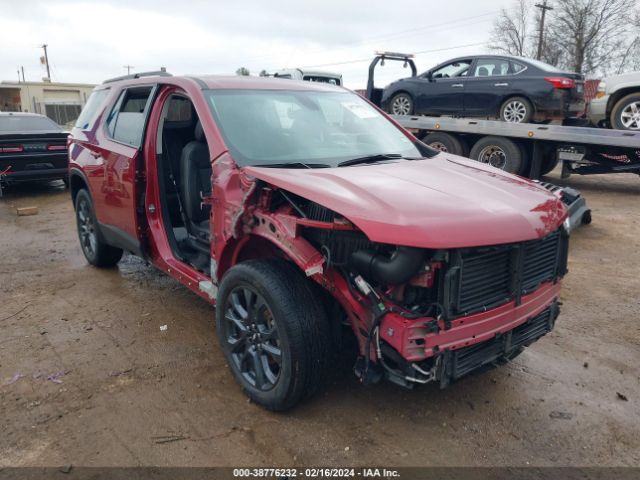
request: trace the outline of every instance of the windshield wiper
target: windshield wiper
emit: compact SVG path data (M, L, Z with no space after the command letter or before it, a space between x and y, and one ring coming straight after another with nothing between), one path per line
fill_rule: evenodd
M277 163L263 164L253 165L254 167L275 168L305 168L309 169L320 168L328 168L331 166L327 164L316 163L292 162L288 163Z
M405 157L401 154L393 153L387 154L379 154L359 157L341 162L338 165L338 167L379 162L387 160L395 160L400 159L413 160L417 160L420 158L409 157Z

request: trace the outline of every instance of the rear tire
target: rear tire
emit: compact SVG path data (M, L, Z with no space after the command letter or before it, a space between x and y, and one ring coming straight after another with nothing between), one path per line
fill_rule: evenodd
M86 189L80 189L76 196L75 205L77 227L81 248L85 257L90 264L100 268L112 267L118 263L123 254L123 250L106 244L101 238L90 195Z
M533 116L533 108L531 103L525 97L513 97L506 100L503 104L500 110L500 119L505 122L512 123L529 123Z
M458 137L444 132L432 132L423 137L422 142L430 146L435 149L455 155L464 156L468 156L468 148L465 141Z
M633 93L626 96L617 102L612 110L610 118L610 123L613 129L639 131L640 129L640 93Z
M518 174L526 163L523 151L519 145L507 138L491 136L486 136L477 141L471 150L470 155L471 159L487 164L513 174Z
M546 175L553 171L555 169L559 162L557 155L550 157L544 159L541 166L541 170L540 174L542 175Z
M296 267L280 259L259 259L241 263L231 268L223 277L217 299L216 316L216 326L218 338L233 375L244 391L253 401L270 410L282 411L292 407L302 399L313 394L329 372L328 366L331 360L330 326L325 311L319 297L313 294L312 286Z
M400 93L393 96L389 103L388 109L388 113L395 115L412 115L414 111L414 104L413 100L409 94L405 93Z

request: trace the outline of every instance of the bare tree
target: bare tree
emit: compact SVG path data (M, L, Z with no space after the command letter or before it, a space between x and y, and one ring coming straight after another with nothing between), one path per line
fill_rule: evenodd
M513 6L508 10L503 8L494 23L491 35L490 44L490 48L495 51L506 54L520 56L526 56L531 54L531 38L530 5L527 0L515 0Z
M630 13L635 5L635 0L563 0L554 4L554 9L549 28L548 41L559 47L562 53L559 63L563 66L577 72L586 73L605 72L618 65L625 54L629 40L629 30L631 19Z

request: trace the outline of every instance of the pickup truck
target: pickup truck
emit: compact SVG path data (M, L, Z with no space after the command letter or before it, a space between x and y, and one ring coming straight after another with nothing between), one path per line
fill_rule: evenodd
M509 360L552 329L558 315L561 283L567 269L568 243L567 210L560 199L540 185L486 165L428 147L360 96L335 85L254 77L176 77L160 72L116 78L97 87L70 138L70 188L82 250L88 262L96 267L114 267L126 251L142 257L215 306L217 337L234 377L251 400L271 410L286 410L316 391L335 367L335 352L347 334L353 337L359 353L353 370L364 385L384 378L406 387L434 382L443 387L475 370Z
M588 115L593 124L601 126L605 125L614 129L640 131L640 71L603 78L598 85L595 98L590 101Z

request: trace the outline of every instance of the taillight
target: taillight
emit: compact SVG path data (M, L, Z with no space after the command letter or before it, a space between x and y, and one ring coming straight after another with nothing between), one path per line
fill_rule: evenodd
M6 145L4 146L0 146L0 153L18 153L23 152L24 149L22 145Z
M47 148L48 151L63 151L67 149L66 145L48 145Z
M576 83L574 79L563 77L546 77L543 79L552 84L554 88L559 89L570 89L576 87Z

